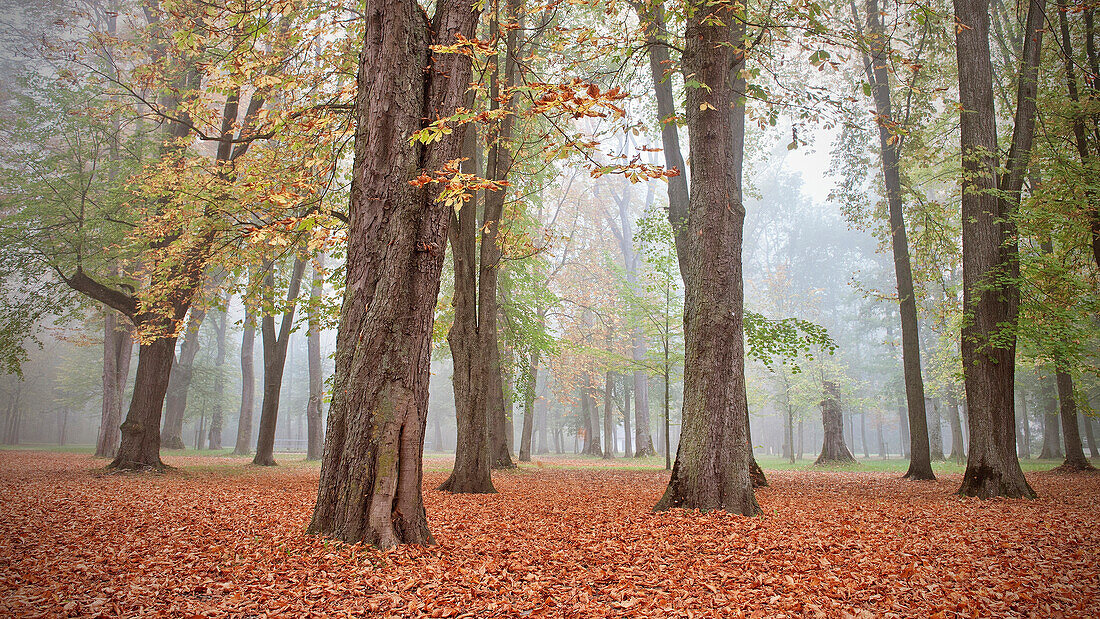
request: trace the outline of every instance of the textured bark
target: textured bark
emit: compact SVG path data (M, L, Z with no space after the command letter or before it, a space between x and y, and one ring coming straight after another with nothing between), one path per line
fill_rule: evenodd
M682 72L708 87L688 89L686 111L690 137L691 189L685 214L670 200L669 216L676 234L677 251L685 287L685 331L684 400L679 448L669 484L655 509L682 507L706 510L717 509L747 515L760 513L750 476L751 451L748 441L747 398L744 369L743 294L741 249L745 211L742 201L742 168L745 131L744 83L743 16L733 14L733 5L723 4L695 8L687 17Z
M1084 454L1077 421L1077 410L1074 395L1074 388L1072 376L1068 372L1059 371L1056 377L1060 414L1065 450L1065 461L1058 469L1073 472L1080 471L1095 470Z
M200 349L200 330L207 313L205 307L195 306L191 312L177 359L173 363L166 396L164 419L164 426L161 431L161 446L166 449L181 450L185 448L182 436L182 429L186 412L188 391L193 374L194 361Z
M244 325L240 355L242 379L241 384L242 393L234 455L247 455L251 453L251 438L253 425L255 380L254 371L255 315L251 308L246 305Z
M917 311L904 216L903 191L900 174L900 141L895 133L897 121L893 118L888 56L889 42L881 18L877 0L867 0L866 15L870 56L864 58L864 70L871 87L876 109L876 118L879 130L881 163L887 201L893 259L899 300L902 340L902 362L907 405L910 465L904 477L913 480L933 480L936 476L932 473L924 389L921 367ZM856 11L853 1L852 8L854 15Z
M137 371L132 398L125 422L121 426L121 445L110 468L129 470L163 470L167 468L160 459L160 418L165 395L167 391L170 372L176 340L168 337L155 339L150 344L140 344Z
M1055 378L1049 375L1040 379L1040 396L1042 401L1043 417L1043 441L1039 459L1063 459L1061 435L1059 426L1060 422Z
M536 388L539 375L540 352L537 348L530 353L527 376L525 384L524 405L524 415L520 443L519 458L520 462L531 462L531 446L535 417Z
M439 1L432 25L414 0L383 0L364 7L364 48L361 54L355 112L357 122L349 220L346 289L337 341L335 384L316 503L308 531L352 542L361 541L383 547L403 543L433 543L423 504L421 459L427 408L432 329L451 208L435 203L439 188L411 186L408 181L436 170L460 155L463 129L425 146L409 142L409 136L433 118L450 116L463 103L471 76L470 57L459 54L431 55L429 44L452 45L458 35L471 39L479 15L466 1Z
M838 385L831 381L823 381L824 398L821 403L824 439L821 452L814 464L823 464L855 462L855 458L851 453L845 443L843 433L843 419Z
M604 426L603 431L604 439L603 458L608 459L614 458L615 453L615 424L612 416L614 392L614 374L608 370L605 375L605 384L603 392L603 422Z
M261 328L264 364L263 397L261 404L261 414L256 451L252 464L264 466L272 466L276 464L273 453L282 382L291 330L293 323L297 300L306 262L300 257L295 257L292 267L285 304L278 332L276 332L274 315L269 312L263 312L261 319ZM265 277L265 288L269 294L273 293L274 283L274 264L268 264Z
M222 450L222 433L224 422L224 394L225 380L224 371L226 348L227 311L219 311L215 324L216 348L215 367L214 392L211 415L211 421L207 438L207 447L212 450Z
M930 406L926 403L926 410L928 414L928 429L930 456L933 461L945 461L943 446L942 425L942 420L939 400L929 400Z
M949 457L952 461L961 462L965 459L965 449L962 431L962 424L960 419L958 402L955 396L948 396L946 411L952 435L951 450Z
M1015 449L1013 393L1016 336L1014 330L1019 308L1019 291L1015 282L1019 274L1018 253L1012 216L1018 204L1034 131L1036 85L1046 0L1032 0L1029 5L1019 79L1012 142L1005 165L1005 174L998 179L997 141L989 44L989 0L955 0L956 44L961 114L962 188L963 305L966 316L961 339L970 441L967 464L959 494L980 497L1035 497L1020 468Z
M102 414L96 447L95 456L113 458L117 451L120 438L120 425L122 421L122 410L132 351L133 339L125 319L120 320L117 312L107 309L104 315L103 373L102 380L103 389Z
M310 302L308 311L307 354L309 390L306 413L307 423L307 460L320 460L323 444L323 412L322 408L324 392L322 372L320 306L323 284L324 254L318 254L314 259L313 273L310 291Z
M476 260L477 212L476 202L472 200L462 207L457 214L451 211L449 233L455 280L453 297L454 319L447 337L453 360L452 386L455 399L457 432L455 463L450 476L438 489L456 493L487 493L496 492L491 480L488 440L488 420L484 405L484 362L480 355L477 319L477 264ZM476 135L471 127L465 136L464 153L468 160L463 163L465 173L479 174L476 165Z

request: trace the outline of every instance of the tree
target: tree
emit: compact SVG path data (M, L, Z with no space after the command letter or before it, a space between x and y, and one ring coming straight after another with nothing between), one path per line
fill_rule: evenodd
M822 418L824 433L822 450L815 464L855 462L855 458L846 446L843 433L842 413L839 388L835 381L825 380L822 384L824 396L821 402Z
M687 89L687 124L690 137L691 183L686 212L670 200L669 218L677 235L677 249L685 285L685 360L683 428L671 479L656 509L675 507L724 510L751 516L759 512L750 475L751 451L747 434L747 400L744 371L743 293L741 255L744 208L741 200L745 110L740 94L744 92L744 18L733 5L722 2L704 5L688 5L682 68L686 80L694 80L703 86Z
M889 215L890 234L900 311L902 339L902 358L908 414L911 461L904 478L915 480L934 480L931 463L923 381L922 377L916 303L904 217L900 169L900 155L903 136L897 134L898 123L892 112L890 78L888 70L889 41L885 33L877 0L866 0L867 35L870 53L863 56L865 75L871 87L879 133L880 157ZM852 6L853 17L858 20L855 2Z
M1013 389L1016 341L1015 324L1019 308L1018 253L1011 217L1017 206L1031 148L1036 111L1035 97L1046 0L1030 0L1018 86L1012 142L1002 175L998 175L996 128L989 43L989 0L955 0L956 48L961 109L963 278L965 319L961 339L970 441L966 470L959 494L988 498L996 496L1035 497L1020 468L1015 449Z
M459 158L464 130L453 131L426 144L409 138L433 119L450 117L463 102L472 71L469 56L429 48L433 45L451 46L472 38L479 13L463 0L447 0L437 3L431 22L414 0L396 0L366 6L356 105L355 159L348 216L347 283L337 340L335 381L316 505L308 531L352 542L362 541L384 547L402 543L432 543L422 499L421 467L433 322L451 206L437 183L414 185L409 182L444 170Z

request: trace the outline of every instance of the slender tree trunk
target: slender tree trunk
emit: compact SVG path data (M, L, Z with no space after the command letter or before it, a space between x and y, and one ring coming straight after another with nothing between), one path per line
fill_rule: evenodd
M1035 96L1046 0L1030 0L1019 76L1013 137L1003 176L998 178L997 142L989 42L989 0L954 0L956 22L956 45L961 115L961 144L963 173L962 220L964 321L961 344L967 402L970 443L966 469L959 494L984 498L1036 496L1021 472L1015 449L1013 394L1015 355L1015 324L1018 316L1019 290L1015 282L1019 274L1018 253L1012 216L1019 202L1023 179L1029 159L1035 119Z
M604 445L603 458L608 459L613 458L615 453L615 424L612 417L614 390L614 374L608 370L605 375L605 384L603 392L603 403Z
M1075 472L1095 469L1085 457L1083 450L1077 422L1077 413L1072 376L1068 372L1058 371L1056 377L1057 388L1060 405L1060 411L1065 450L1065 462L1058 468L1063 471Z
M950 459L956 462L963 462L965 458L965 449L962 432L962 425L959 413L959 408L956 396L952 395L947 397L947 410L948 420L951 429L952 439Z
M173 364L166 397L164 421L161 437L161 446L166 449L181 450L185 448L182 436L182 430L186 412L188 391L193 373L194 361L200 348L200 328L206 316L206 309L195 305L192 309L177 360Z
M255 382L254 369L255 315L252 309L246 303L244 325L240 355L242 376L241 387L242 393L234 455L247 455L251 453L251 439L253 423Z
M262 314L261 325L264 365L263 396L258 439L253 465L272 466L276 465L273 453L283 375L296 304L305 267L306 261L296 256L293 263L285 307L282 314L278 333L276 333L274 315L267 311ZM269 263L265 277L266 282L265 287L271 295L274 287L274 265Z
M862 411L860 415L861 427L861 442L864 455L866 459L870 458L866 429L866 414Z
M214 398L211 415L211 421L208 433L207 444L210 450L222 450L222 433L224 422L224 396L225 378L224 371L226 348L227 311L222 309L215 320L216 346L214 388ZM228 299L225 300L228 306Z
M933 399L930 406L926 405L926 410L928 413L928 428L930 456L933 461L945 461L943 446L942 427L942 418L940 412L940 401L937 399Z
M878 442L878 449L879 457L883 459L889 459L888 450L886 446L883 430L883 421L881 413L877 417L876 429Z
M892 110L888 55L889 42L881 19L877 0L867 0L866 7L870 57L864 57L865 74L871 85L879 131L881 162L888 207L892 247L901 321L903 371L906 395L911 461L904 478L914 480L935 480L930 463L934 454L930 453L924 389L921 368L917 312L904 217L903 192L900 175L900 142ZM853 1L852 10L855 17L856 9Z
M120 321L118 312L106 308L104 316L103 387L102 414L96 447L95 456L113 458L117 450L120 437L119 427L122 421L122 409L132 352L132 336L124 319Z
M843 433L843 424L839 390L835 382L829 381L823 381L824 397L821 403L823 427L823 443L822 450L815 464L823 464L855 462L855 458L851 453L845 443Z
M624 375L622 380L623 398L623 414L624 436L624 457L629 458L633 456L631 417L631 404L632 392L631 394L632 377L628 375Z
M1098 448L1092 425L1092 418L1082 414L1080 418L1081 424L1089 446L1090 454L1091 459L1100 457L1100 451Z
M1022 430L1022 444L1018 456L1030 460L1031 454L1030 420L1028 415L1026 394L1022 391L1019 391L1017 399L1017 409L1020 413Z
M322 408L324 392L322 371L320 306L323 290L324 255L320 253L314 257L308 314L307 353L309 392L306 411L307 429L307 460L319 460L322 454L323 440L323 412Z
M691 190L686 214L670 201L670 221L677 232L676 244L685 286L685 326L684 405L679 445L669 484L655 509L682 507L705 510L716 509L747 515L760 513L749 472L752 458L748 435L747 400L744 370L743 295L741 252L745 210L741 198L745 118L742 39L745 31L743 16L733 14L733 4L698 8L687 17L682 72L708 87L688 89L686 111L690 136Z
M366 5L355 111L357 123L348 230L347 283L337 343L335 381L316 505L308 530L350 542L364 542L384 547L402 543L433 543L422 500L422 459L435 305L438 296L450 210L435 203L441 188L410 185L409 181L431 173L460 156L463 129L422 147L408 137L431 119L449 117L464 102L471 77L471 58L462 54L431 54L429 45L454 45L457 37L472 38L479 14L467 1L443 0L437 3L432 24L413 0L393 0Z
M1059 428L1059 414L1055 378L1051 376L1046 376L1040 379L1040 393L1043 404L1043 442L1041 451L1039 455L1039 459L1063 459L1062 444Z
M531 462L531 446L535 417L536 388L539 372L540 351L536 348L530 353L528 368L528 374L525 386L524 414L519 453L519 461L524 462Z

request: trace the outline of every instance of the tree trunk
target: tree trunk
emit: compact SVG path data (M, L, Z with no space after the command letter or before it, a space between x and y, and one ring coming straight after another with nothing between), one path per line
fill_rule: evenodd
M524 414L519 453L519 461L524 462L531 462L531 446L535 417L536 388L539 372L539 365L540 351L536 348L530 353L528 368L528 374L525 386Z
M861 443L865 458L868 459L870 458L869 448L867 438L865 413L861 412L860 416L861 426Z
M970 434L967 466L959 494L980 497L1035 497L1020 468L1015 449L1013 393L1016 338L1014 328L1018 315L1019 291L1016 279L1019 275L1018 253L1012 216L1019 202L1024 173L1029 159L1035 119L1035 96L1046 0L1030 0L1018 86L1013 137L1005 167L1006 173L998 179L997 141L989 43L989 0L955 0L956 44L961 114L962 188L963 306L967 318L963 325L961 343Z
M943 461L946 459L943 452L942 421L939 404L939 399L930 401L932 406L925 405L928 413L928 428L930 455L931 460L936 461Z
M584 433L581 454L588 455L602 456L599 414L592 393L593 388L590 374L586 372L584 376L584 382L581 389L581 410L584 423Z
M226 346L227 310L221 310L215 322L216 340L215 374L214 381L214 400L211 415L211 420L207 440L207 445L210 450L222 450L222 433L224 422L224 386L225 380L224 369Z
M1059 414L1055 378L1047 376L1040 379L1040 393L1043 404L1043 445L1038 459L1063 459L1062 444L1059 428Z
M453 360L452 386L455 399L457 434L454 466L448 479L440 486L440 490L456 493L495 493L491 478L488 436L488 418L484 404L485 391L484 384L485 363L481 356L478 336L476 239L477 233L477 209L475 200L470 200L455 214L452 209L449 215L450 226L449 233L455 280L453 297L454 319L447 337ZM478 174L476 163L477 141L473 127L467 129L464 141L464 150L467 160L463 164L465 173Z
M545 454L549 452L549 442L547 436L549 429L549 408L547 400L545 396L545 386L539 389L539 396L536 401L536 418L538 429L538 439L535 453L540 454ZM546 380L544 376L544 386Z
M276 333L274 315L269 311L263 312L261 320L261 327L264 363L263 395L258 439L253 465L272 466L276 465L273 453L283 374L296 305L306 261L297 255L294 260L285 304L278 333ZM265 287L269 294L273 294L274 284L274 264L268 264L265 277Z
M1083 414L1080 417L1080 421L1089 446L1090 454L1091 459L1100 457L1100 451L1098 448L1092 425L1092 418Z
M307 460L320 460L323 444L323 403L324 389L322 372L320 306L323 290L324 254L319 252L314 258L310 294L310 302L308 310L308 324L307 343L309 394L306 411L307 427Z
M1020 413L1022 430L1022 443L1019 452L1019 457L1030 459L1031 453L1030 421L1028 415L1026 394L1020 390L1017 399L1017 409Z
M705 510L718 509L750 516L760 512L749 471L752 458L747 432L747 397L744 372L743 299L741 251L745 210L741 198L745 116L742 42L745 30L743 16L732 14L730 5L716 5L717 17L699 7L687 17L682 72L708 87L688 89L686 112L690 140L691 188L686 213L670 199L669 217L676 235L676 244L685 286L685 329L684 402L679 446L669 485L655 509L681 507Z
M956 462L963 462L965 458L965 449L962 432L962 425L959 413L959 408L956 396L952 395L947 398L947 413L952 435L952 439L950 459Z
M1060 416L1065 447L1065 462L1058 468L1063 471L1072 472L1095 470L1085 457L1083 450L1077 422L1077 413L1072 376L1068 372L1059 371L1056 376L1057 388L1060 405Z
M206 309L198 306L191 308L191 313L177 359L173 364L166 397L164 419L164 426L161 433L161 446L166 449L181 450L185 448L182 436L182 430L186 412L188 391L193 374L194 361L200 348L200 329L206 315Z
M879 457L882 459L888 459L888 450L886 446L883 430L883 418L882 420L881 412L877 417L876 427Z
M855 462L855 459L845 444L843 433L843 423L839 389L835 382L829 381L823 381L824 397L821 403L824 439L821 453L815 462L816 465L825 464Z
M614 374L608 370L605 375L605 384L603 392L603 403L604 445L603 458L608 459L613 458L615 453L615 424L612 417L614 390Z
M96 447L95 456L113 458L116 453L120 438L119 427L122 421L122 409L132 352L133 339L125 320L119 320L119 313L107 308L104 315L103 384L102 414Z
M175 338L163 337L139 346L138 363L133 394L126 418L121 427L121 441L119 449L109 468L128 470L150 470L163 471L166 467L160 459L160 419L169 380L176 342Z
M337 343L335 379L317 500L308 530L353 543L360 541L384 547L402 543L433 543L422 500L422 456L430 369L431 337L451 208L434 203L441 189L411 186L409 181L438 170L461 154L462 129L422 147L408 137L431 119L450 116L463 103L471 76L471 58L461 54L431 55L429 45L454 45L457 35L472 39L479 14L467 1L438 1L434 21L429 25L422 9L413 0L391 0L366 5L355 114L357 122L347 248L347 282Z
M250 307L246 303L244 326L240 355L242 379L241 388L242 393L234 455L248 455L251 451L252 422L254 411L254 392L255 388L254 365L255 315Z
M877 0L867 0L866 7L870 57L864 56L864 70L872 89L879 132L882 170L888 207L891 242L899 302L902 338L902 358L909 427L909 451L912 455L909 468L904 477L913 480L935 480L932 469L926 413L926 405L921 368L917 311L904 216L903 191L900 175L900 141L892 111L888 55L888 39L881 18ZM856 11L854 1L851 6L854 18Z
M633 456L631 417L631 402L632 394L631 385L632 377L628 375L624 375L622 380L623 398L623 414L624 436L624 457L629 458Z

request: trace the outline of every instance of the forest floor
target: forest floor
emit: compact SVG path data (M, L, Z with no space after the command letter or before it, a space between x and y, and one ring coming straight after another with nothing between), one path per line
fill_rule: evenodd
M978 501L955 496L961 475L947 472L936 482L903 482L895 472L773 471L757 496L765 515L755 518L682 511L650 512L668 480L663 470L638 470L629 463L547 458L518 470L493 474L497 495L449 495L433 489L446 477L447 459L426 460L425 501L436 546L379 550L336 543L304 534L316 492L317 466L286 458L283 467L257 468L227 457L166 456L176 470L164 475L103 475L104 462L84 454L2 450L0 454L0 616L422 616L887 617L1100 616L1100 475L1027 474L1039 499Z

